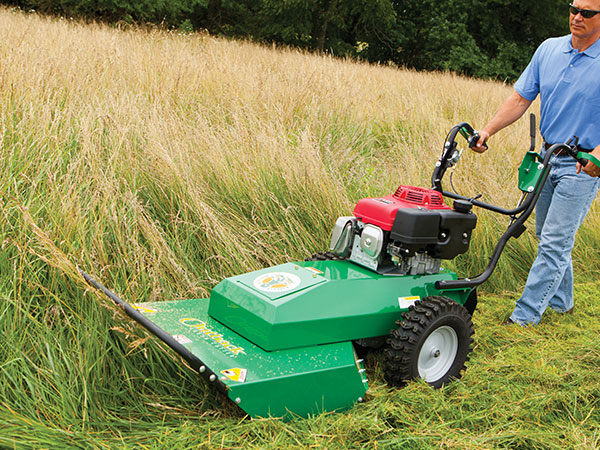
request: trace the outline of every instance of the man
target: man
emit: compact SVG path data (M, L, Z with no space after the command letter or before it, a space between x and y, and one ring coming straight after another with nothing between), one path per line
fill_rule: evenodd
M579 137L579 145L600 159L600 0L575 0L570 6L570 35L548 39L540 45L529 64L514 86L515 91L503 104L487 125L479 132L480 138L474 150L482 154L486 149L483 144L489 137L520 118L539 93L541 110L540 131L544 140L543 153L554 143L566 143L575 135ZM573 312L573 273L571 255L576 232L586 215L600 186L600 168L589 162L583 167L568 155L558 153L551 158L552 168L536 207L536 236L540 239L537 256L531 268L522 296L517 300L515 309L507 322L523 326L537 324L548 306L559 313Z

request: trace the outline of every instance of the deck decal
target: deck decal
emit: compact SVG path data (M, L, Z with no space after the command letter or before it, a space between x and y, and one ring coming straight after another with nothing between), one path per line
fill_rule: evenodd
M398 302L400 309L406 309L413 305L416 301L420 300L420 296L411 296L407 297L400 297L398 298Z
M206 323L198 319L192 318L183 318L178 321L185 326L191 328L195 333L200 335L206 340L211 341L234 355L234 357L240 354L246 354L243 347L237 346L231 342L223 338L223 335L208 328L207 327Z
M179 334L177 335L173 335L172 337L179 343L183 345L192 343L192 341L184 335Z
M132 304L131 306L135 309L139 311L144 314L154 314L158 312L156 311L158 310L145 307L138 304Z
M301 284L301 280L298 276L284 272L271 272L258 276L253 283L254 287L265 292L283 292L293 290Z

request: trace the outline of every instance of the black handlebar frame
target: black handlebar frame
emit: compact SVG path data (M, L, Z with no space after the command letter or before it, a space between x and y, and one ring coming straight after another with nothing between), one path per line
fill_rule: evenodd
M512 220L496 245L485 270L475 278L467 278L456 280L440 280L435 283L435 288L440 290L449 289L474 288L487 280L493 272L497 264L501 254L510 238L517 238L526 230L524 223L532 213L539 198L543 187L549 175L551 165L550 160L553 154L560 150L565 150L569 155L573 154L573 147L567 144L556 144L548 148L542 160L541 174L533 190L525 194L518 206L513 209L506 209L499 206L490 204L452 192L445 191L442 187L442 180L447 169L455 164L456 160L452 159L456 153L456 137L459 132L464 135L472 148L474 139L480 138L469 124L463 122L452 128L447 137L442 154L436 164L432 177L432 189L439 191L445 197L466 201L475 206L497 213L510 216ZM531 113L530 118L531 142L529 151L535 151L535 116Z
M511 210L507 210L480 202L473 201L472 203L477 206L481 206L487 209L504 214L508 213L514 219L500 238L495 247L489 262L485 270L479 275L473 279L468 278L456 280L443 280L435 282L435 288L441 290L448 289L473 288L485 282L492 274L499 260L501 254L510 238L514 237L517 238L525 231L524 223L532 213L539 198L543 187L549 175L550 160L554 152L561 149L569 149L570 147L565 144L556 144L547 150L541 164L543 165L542 174L538 180L534 189L531 193L527 193L519 208ZM463 200L467 197L457 196ZM441 194L447 195L446 191Z
M528 207L524 202L514 209L506 209L499 206L479 201L472 197L466 197L453 192L445 191L442 186L442 180L447 170L451 165L449 161L457 150L456 137L461 130L467 131L470 136L469 144L479 137L470 124L462 122L452 128L447 137L442 154L436 164L432 177L432 189L439 191L443 196L454 199L466 200L475 206L508 216L513 216L522 212ZM532 113L531 124L533 129L531 138L532 138L529 151L535 150L535 117Z

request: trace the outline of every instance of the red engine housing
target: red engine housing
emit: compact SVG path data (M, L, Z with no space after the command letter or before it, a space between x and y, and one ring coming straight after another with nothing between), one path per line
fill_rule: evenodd
M354 216L364 223L378 226L385 231L391 231L398 209L421 208L433 210L452 209L443 203L443 196L436 190L419 187L400 185L394 194L383 197L362 199L357 204L353 212Z

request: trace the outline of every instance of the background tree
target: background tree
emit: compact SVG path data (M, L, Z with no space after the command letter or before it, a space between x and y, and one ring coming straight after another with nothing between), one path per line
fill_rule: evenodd
M48 13L118 22L154 23L169 27L204 29L219 35L248 38L263 42L275 43L343 56L349 56L373 62L389 62L419 70L438 70L451 71L472 76L513 81L524 68L537 46L548 37L568 33L568 4L562 0L548 0L541 5L538 0L56 0L8 0L3 3Z

